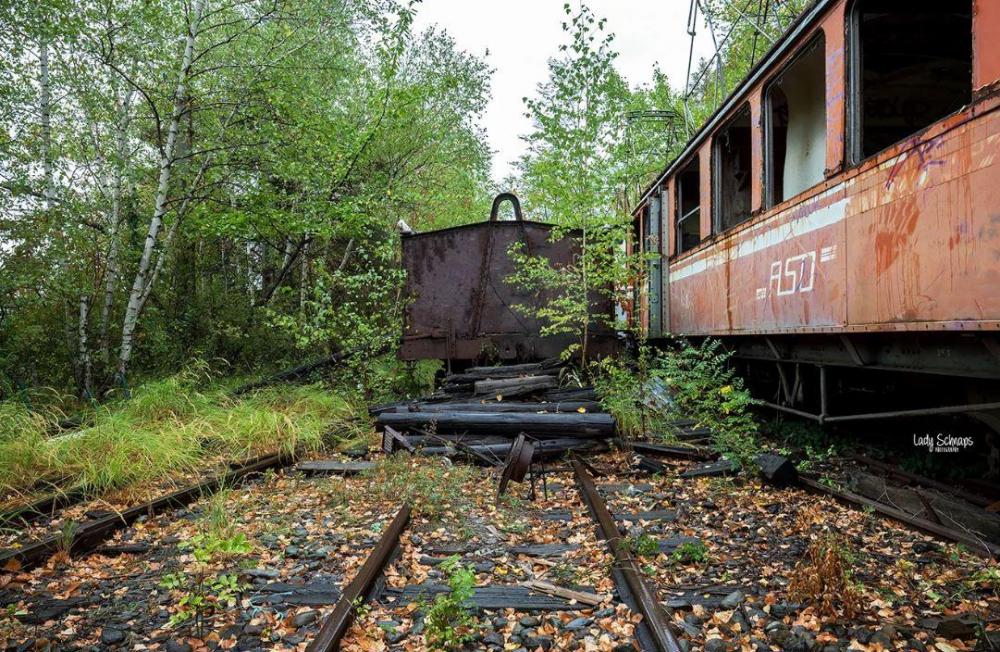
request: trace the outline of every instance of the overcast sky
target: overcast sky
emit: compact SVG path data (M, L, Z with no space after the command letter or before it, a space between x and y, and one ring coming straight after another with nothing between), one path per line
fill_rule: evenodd
M524 115L523 97L533 95L537 85L547 79L547 59L558 54L558 45L567 41L560 28L565 17L562 0L425 0L417 6L416 28L423 29L437 23L455 39L460 48L480 56L488 51L487 62L494 69L491 101L486 110L484 122L491 148L495 150L493 166L494 179L501 181L524 150L520 136L530 131L531 123ZM676 87L683 84L690 42L686 30L690 0L589 0L588 4L597 16L607 18L607 28L616 35L615 47L619 53L617 67L633 87L649 81L656 62ZM711 52L710 41L702 25L696 40L696 57ZM575 8L579 0L571 0Z

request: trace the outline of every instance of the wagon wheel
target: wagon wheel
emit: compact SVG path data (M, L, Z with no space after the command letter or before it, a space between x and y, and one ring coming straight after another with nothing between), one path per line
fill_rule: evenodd
M522 482L528 471L534 454L534 444L526 439L525 434L521 433L516 438L510 449L501 475L496 501L499 505L500 499L505 493L510 482Z

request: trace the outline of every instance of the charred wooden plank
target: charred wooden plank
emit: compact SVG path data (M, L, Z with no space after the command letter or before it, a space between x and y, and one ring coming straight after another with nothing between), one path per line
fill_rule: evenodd
M477 374L490 374L497 373L497 370L504 370L509 373L518 374L529 374L536 371L556 368L560 367L562 363L559 358L549 358L540 362L498 366L486 366L472 367L466 370L466 373Z
M511 554L523 555L533 557L541 557L562 555L579 549L579 545L566 543L551 543L547 544L532 544L510 547Z
M411 413L401 414L387 413L377 416L377 422L380 427L390 426L397 429L433 429L438 433L474 432L478 434L496 434L514 437L523 432L538 436L564 435L579 438L611 438L615 431L615 420L610 414L552 413L495 413L473 412L441 412L437 413Z
M339 643L354 618L356 604L369 599L377 578L380 576L391 555L398 545L400 536L410 520L411 510L409 504L404 504L386 529L376 546L361 568L343 592L333 611L326 619L316 638L307 646L307 652L329 652L339 649Z
M538 413L542 412L551 413L571 413L583 411L589 413L599 413L603 411L601 404L595 401L532 402L506 401L494 402L442 403L414 403L407 406L402 410L397 407L391 411L426 412L489 412Z
M678 458L705 461L714 459L718 457L718 453L709 449L689 446L684 446L661 444L655 444L643 442L630 442L629 445L635 450L640 452Z
M401 448L410 452L414 452L414 446L406 437L396 430L387 425L384 429L382 443L382 450L387 454L392 454L397 448Z
M661 652L680 652L681 648L669 627L667 617L656 595L645 582L634 559L626 546L616 523L598 491L592 477L578 460L573 460L573 469L585 503L599 526L601 533L616 561L615 567L623 575L629 591L636 604L630 606L643 615L643 622L649 629L657 649Z
M562 598L567 600L572 604L577 603L592 606L597 606L611 599L611 595L602 595L590 592L584 592L563 587L548 582L537 580L529 580L521 583L523 586L533 591Z
M663 474L669 472L671 468L655 459L654 459L640 455L637 458L637 462L640 469L656 474Z
M796 483L798 475L797 471L793 463L785 457L772 454L762 454L757 457L757 465L762 476L771 483L779 487L786 487Z
M572 400L587 401L594 401L598 400L594 387L587 387L588 388L550 390L543 395L544 400L549 401L568 401Z
M561 370L557 368L550 368L546 369L540 368L522 371L513 370L509 367L493 367L487 371L482 368L474 368L462 373L450 374L444 378L444 383L470 383L483 380L490 380L509 379L532 376L558 376Z
M492 395L515 396L539 391L557 387L558 383L557 379L551 376L528 376L524 377L492 380L481 380L474 382L474 393L478 395Z
M906 471L896 466L879 461L860 454L852 454L850 458L870 467L884 472L900 480L935 489L946 494L951 494L973 504L984 508L989 506L992 501L987 498L962 490L952 484L947 484Z
M456 445L440 446L428 446L416 449L418 454L431 456L442 455L456 455L463 454L473 456L479 460L483 455L490 458L490 465L500 464L510 451L511 444L509 439L507 443L499 444L473 444L466 447L471 450L463 450ZM587 451L592 452L604 448L603 443L598 440L590 439L546 439L535 441L535 454L539 456L550 457L570 451Z
M730 460L723 459L707 464L697 465L681 473L680 478L714 477L732 475L738 473L738 466Z
M469 608L479 610L498 610L510 608L519 611L537 612L542 611L563 611L578 608L566 598L540 594L524 586L510 585L492 585L474 588L472 596L466 605ZM430 601L434 596L451 591L447 585L426 583L397 588L387 588L382 598L402 604L413 602Z

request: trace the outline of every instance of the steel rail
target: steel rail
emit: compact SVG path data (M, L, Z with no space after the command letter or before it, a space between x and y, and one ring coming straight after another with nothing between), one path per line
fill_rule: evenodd
M341 640L354 618L357 605L369 599L376 581L383 571L393 552L398 545L400 536L410 521L411 509L409 504L404 504L400 509L361 568L343 592L332 613L326 618L322 627L316 638L306 648L307 652L330 652L339 649Z
M680 652L681 648L676 638L670 630L665 613L654 592L643 579L634 559L628 549L613 517L597 490L594 480L579 459L572 459L572 466L583 497L593 517L597 521L602 535L615 559L616 567L623 576L656 646L658 652Z
M172 507L182 507L205 495L213 493L220 487L234 483L248 475L276 467L286 466L294 461L295 456L287 454L275 454L254 459L241 466L188 487L114 514L92 521L81 524L74 534L67 553L91 550L117 531L125 528L142 516L151 515ZM11 560L16 560L25 567L40 563L66 545L62 535L53 535L19 548L0 553L0 569Z

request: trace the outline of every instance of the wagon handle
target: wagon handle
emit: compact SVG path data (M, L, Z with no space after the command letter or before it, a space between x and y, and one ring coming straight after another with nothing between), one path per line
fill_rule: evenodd
M500 193L494 198L490 214L490 221L497 221L499 213L499 209L502 202L506 200L510 201L513 207L516 221L523 221L523 217L519 200L513 193Z

